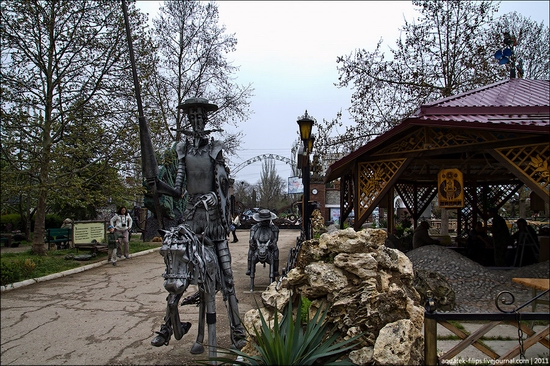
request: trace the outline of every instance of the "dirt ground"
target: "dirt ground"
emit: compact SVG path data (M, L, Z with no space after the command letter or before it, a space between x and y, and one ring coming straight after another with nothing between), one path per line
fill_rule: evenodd
M193 355L189 352L197 333L198 308L192 305L180 307L181 320L190 322L194 325L180 341L172 339L169 345L157 348L150 345L151 340L159 329L165 312L166 291L163 286L164 261L157 251L149 254L132 256L129 260L120 260L116 267L109 264L59 278L4 292L1 297L1 345L0 364L5 365L76 365L109 364L128 365L133 364L154 365L175 364L184 365L207 359L207 352L201 355ZM269 284L268 268L258 264L254 292L249 291L250 279L246 274L249 230L237 230L238 242L230 245L240 316L261 303L260 294ZM217 342L220 347L230 347L227 313L221 294L217 295ZM280 259L280 269L286 265L289 249L295 245L300 230L281 230L279 239Z

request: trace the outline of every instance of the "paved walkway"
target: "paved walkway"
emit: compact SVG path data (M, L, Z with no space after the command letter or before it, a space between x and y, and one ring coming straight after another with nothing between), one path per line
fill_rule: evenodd
M196 336L198 307L192 306L179 307L182 320L194 323L189 333L179 341L172 339L169 346L157 348L150 345L150 341L161 324L165 311L166 294L161 276L165 268L162 256L155 250L148 253L137 253L128 260L121 259L116 267L105 263L90 264L85 272L74 270L51 276L49 280L37 282L31 281L18 288L3 292L1 296L1 344L0 365L36 365L157 364L196 364L196 360L206 360L207 354L192 356L189 352ZM241 316L261 302L259 295L269 284L267 268L257 265L256 292L249 292L249 277L245 275L247 262L248 240L249 230L236 231L240 241L231 245L232 262ZM220 294L217 298L218 321L217 326L218 346L229 347L229 332L225 307ZM279 242L281 267L285 266L289 248L294 247L299 230L281 230ZM497 335L509 337L510 341L497 342L491 345L498 352L512 347L516 343L517 331L512 327L498 329ZM484 359L483 355L470 346L458 356L463 359L471 358ZM529 350L527 356L533 358L548 355L548 349L538 345ZM438 350L443 351L450 349L457 341L438 341ZM441 335L448 333L440 327L437 332ZM472 330L479 328L479 324L471 324Z
M179 307L182 320L194 323L189 333L179 341L173 339L168 346L156 348L150 345L150 341L159 328L165 313L165 301L167 293L163 286L162 274L165 268L163 259L157 251L146 255L133 256L127 260L119 260L116 267L105 263L85 271L64 276L3 292L1 296L1 365L54 365L139 364L184 364L207 358L207 352L198 356L191 355L189 351L196 337L198 308L194 306ZM269 284L268 269L257 264L256 291L251 293L249 289L249 277L245 275L247 263L248 239L249 231L236 231L240 241L231 245L232 262L241 316L261 301L259 295ZM230 347L227 313L222 298L218 294L217 303L218 321L217 325L218 345L222 347ZM289 248L294 247L299 230L281 230L279 241L281 268L285 265Z

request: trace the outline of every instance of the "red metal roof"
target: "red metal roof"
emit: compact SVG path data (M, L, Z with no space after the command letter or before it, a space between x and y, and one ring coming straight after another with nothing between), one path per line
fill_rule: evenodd
M544 106L548 109L550 106L550 80L513 79L502 81L477 89L446 98L435 101L424 106L428 107L432 106L449 107L529 107Z
M550 134L550 80L511 79L492 84L484 87L422 105L416 114L404 120L398 125L330 166L327 171L325 181L331 181L339 177L355 159L410 128L421 126L446 127L500 131L511 131L529 133Z

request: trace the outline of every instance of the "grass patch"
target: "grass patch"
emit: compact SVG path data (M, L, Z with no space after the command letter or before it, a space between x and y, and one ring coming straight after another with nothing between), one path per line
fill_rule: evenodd
M77 249L51 250L44 256L35 255L29 246L28 250L21 252L5 252L1 254L0 265L0 285L5 286L12 283L40 277L68 270L107 259L107 253L103 252L99 252L96 257L86 261L68 260L64 258L68 255L79 255L91 253L90 251L81 249L77 253ZM161 243L157 243L137 241L131 241L129 246L131 254L160 247Z

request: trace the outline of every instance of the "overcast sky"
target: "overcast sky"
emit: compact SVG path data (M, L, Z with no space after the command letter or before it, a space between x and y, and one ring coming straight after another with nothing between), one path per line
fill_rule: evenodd
M410 1L218 1L220 23L225 25L228 33L235 33L238 41L237 51L228 55L228 59L241 68L236 78L239 84L252 83L255 90L250 106L254 112L249 120L242 123L235 131L242 131L246 134L238 157L231 160L229 164L231 168L255 156L271 153L290 158L290 150L298 135L297 119L306 111L318 121L333 119L341 109L344 122L351 120L346 110L350 106L351 91L334 86L338 79L336 57L351 54L357 47L372 51L381 37L385 45L394 46L405 18L410 21L419 15ZM545 25L549 25L549 1L502 1L499 15L515 11L538 22L543 21ZM253 184L259 180L262 163L257 162L237 172L232 169L232 177ZM158 1L138 1L138 6L151 17L157 13ZM285 181L291 174L290 166L282 162L276 162L277 172Z

